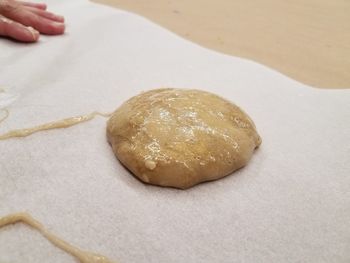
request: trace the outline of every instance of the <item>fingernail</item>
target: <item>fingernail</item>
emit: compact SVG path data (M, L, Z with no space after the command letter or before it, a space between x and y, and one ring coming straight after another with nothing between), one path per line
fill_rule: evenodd
M60 15L55 15L57 19L58 19L62 21L64 21L64 17Z
M65 28L65 24L63 23L53 22L55 23L53 23L55 28L63 32Z
M33 28L29 26L27 28L28 30L32 35L33 40L36 40L38 38L39 34L39 32Z

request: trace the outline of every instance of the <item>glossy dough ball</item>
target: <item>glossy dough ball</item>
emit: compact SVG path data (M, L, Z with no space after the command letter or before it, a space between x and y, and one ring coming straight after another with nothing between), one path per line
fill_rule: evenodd
M156 185L173 187L185 189L202 182L221 178L246 165L255 150L261 143L261 139L256 130L254 123L241 109L230 102L214 94L198 90L178 89L158 89L142 93L130 99L114 112L108 122L107 129L107 136L117 158L136 176L144 182Z

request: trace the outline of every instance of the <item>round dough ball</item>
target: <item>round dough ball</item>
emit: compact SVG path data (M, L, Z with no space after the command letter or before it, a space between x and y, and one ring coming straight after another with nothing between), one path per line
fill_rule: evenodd
M241 109L230 102L214 94L198 90L178 89L154 89L131 98L115 111L107 123L107 137L117 158L137 177L145 183L163 186L167 186L185 189L202 182L221 178L246 165L255 150L261 143L261 139L256 130L254 123Z

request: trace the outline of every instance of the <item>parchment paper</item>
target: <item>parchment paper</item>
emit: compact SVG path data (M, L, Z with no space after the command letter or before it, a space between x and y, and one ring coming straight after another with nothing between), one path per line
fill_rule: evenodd
M200 185L186 191L145 185L133 177L115 158L105 136L106 119L98 117L92 121L69 128L38 133L29 137L0 141L0 216L19 211L27 211L60 237L83 249L98 252L117 262L125 263L138 262L165 262L169 263L202 262L350 262L350 90L321 90L303 85L254 62L219 54L186 41L139 16L80 0L48 1L52 10L65 15L67 23L67 34L57 37L41 37L39 44L27 45L0 39L0 85L5 87L10 117L0 125L0 133L99 110L103 112L112 111L128 98L148 89L166 86L203 89L220 95L234 102L245 110L255 122L263 142L247 167L221 180ZM29 227L20 224L0 229L0 262L75 262L73 258L53 246Z

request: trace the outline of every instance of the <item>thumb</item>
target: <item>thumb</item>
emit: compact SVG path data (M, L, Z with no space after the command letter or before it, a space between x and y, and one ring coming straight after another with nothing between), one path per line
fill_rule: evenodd
M0 15L0 36L9 37L22 42L36 42L39 38L39 32L34 29L30 27L27 27L21 24Z

